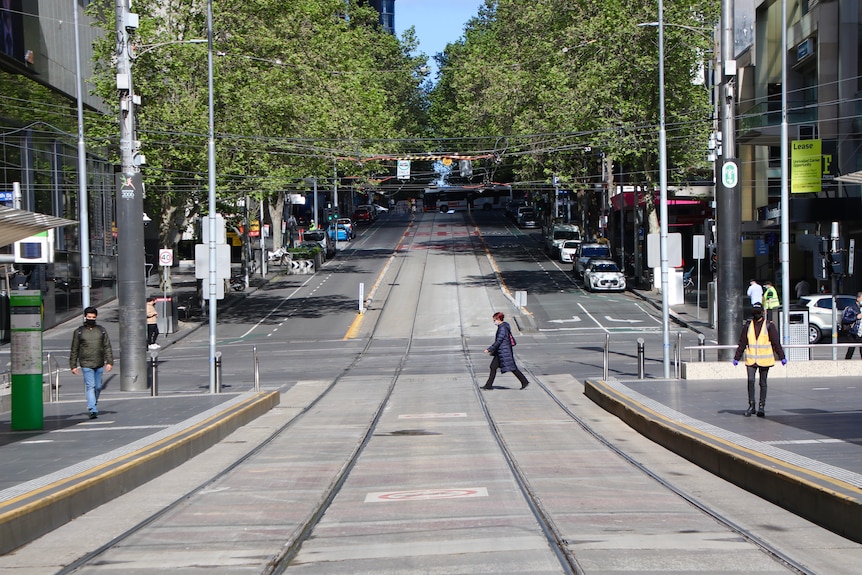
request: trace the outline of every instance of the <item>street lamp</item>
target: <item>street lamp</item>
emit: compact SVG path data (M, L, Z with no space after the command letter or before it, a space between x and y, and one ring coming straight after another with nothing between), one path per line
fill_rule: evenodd
M663 374L666 379L670 377L670 346L669 329L668 274L668 212L667 189L667 151L665 105L664 44L663 0L658 0L658 21L639 24L639 26L653 26L657 25L659 37L658 41L659 57L659 161L660 207L659 217L660 231L660 264L662 315L662 340Z

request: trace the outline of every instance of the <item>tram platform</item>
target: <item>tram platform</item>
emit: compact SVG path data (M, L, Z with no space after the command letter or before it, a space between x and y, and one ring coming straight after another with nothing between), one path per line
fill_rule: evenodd
M862 458L860 454L862 411L852 408L858 388L853 378L829 378L825 380L784 379L771 385L766 418L742 416L746 406L744 372L738 378L694 381L657 379L654 374L640 381L585 381L585 394L593 401L646 436L707 469L853 541L862 542ZM279 391L184 395L176 393L183 385L166 373L159 378L160 397L150 397L148 393L108 391L99 404L103 414L96 420L88 420L82 392L45 406L46 428L40 431L11 431L9 412L0 412L0 458L4 470L0 478L0 554L6 554L67 522L193 458L279 403ZM72 325L63 325L45 334L48 339L68 342ZM116 337L117 326L108 324L109 333Z

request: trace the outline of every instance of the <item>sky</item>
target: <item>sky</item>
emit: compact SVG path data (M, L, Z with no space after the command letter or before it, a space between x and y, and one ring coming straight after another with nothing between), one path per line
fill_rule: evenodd
M436 67L432 57L437 53L443 51L446 45L459 39L463 34L466 22L478 14L479 7L484 5L484 0L395 0L394 14L396 33L400 37L403 31L414 25L419 42L419 51L428 54L432 80L436 75Z

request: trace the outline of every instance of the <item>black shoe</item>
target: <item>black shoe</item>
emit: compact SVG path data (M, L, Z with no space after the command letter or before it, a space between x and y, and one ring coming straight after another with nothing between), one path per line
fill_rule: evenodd
M99 416L98 415L96 412L89 412L89 419L95 419Z
M491 386L485 385L487 386L480 387L480 389L487 390L492 390L493 388L493 386Z
M756 416L760 418L764 418L765 416L765 412L761 409L757 411Z
M754 403L750 403L748 409L745 411L744 415L745 417L749 417L756 412L755 405Z
M530 383L526 383L522 385L520 389L522 390L527 388L529 384Z

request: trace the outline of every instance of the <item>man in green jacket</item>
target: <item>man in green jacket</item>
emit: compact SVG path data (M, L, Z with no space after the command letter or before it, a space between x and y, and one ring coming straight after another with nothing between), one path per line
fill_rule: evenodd
M87 307L84 311L85 320L84 325L76 329L73 336L70 354L70 366L72 373L76 375L83 372L88 411L90 419L95 419L98 415L98 400L102 387L102 379L103 371L111 372L113 364L113 355L109 336L104 328L96 324L98 312L95 307Z
M764 291L762 304L764 310L776 309L780 307L780 300L776 289L771 281L768 280L764 282Z

